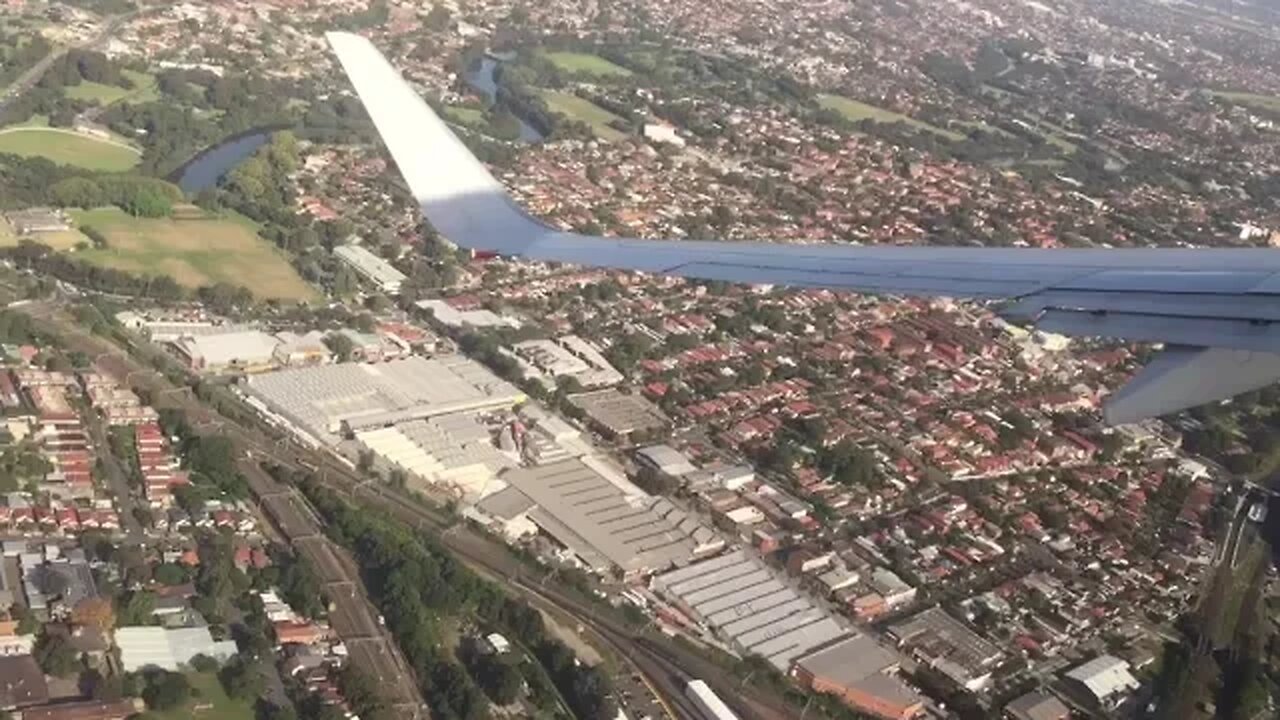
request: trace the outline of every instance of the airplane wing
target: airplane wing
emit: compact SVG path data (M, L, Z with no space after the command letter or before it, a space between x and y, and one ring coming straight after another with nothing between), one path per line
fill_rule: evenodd
M1047 331L1066 335L1107 337L1163 344L1166 350L1109 399L1104 413L1111 424L1131 422L1234 396L1280 379L1280 255L1278 251L1263 249L1038 249L903 247L634 239L588 236L552 228L527 214L369 41L350 33L332 32L326 36L427 219L442 236L462 247L517 258L733 282L827 288L871 293L1014 300L1000 315Z

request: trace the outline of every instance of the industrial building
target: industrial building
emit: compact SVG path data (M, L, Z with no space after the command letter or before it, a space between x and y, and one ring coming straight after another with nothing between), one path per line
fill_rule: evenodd
M1122 659L1109 655L1102 655L1083 664L1066 673L1066 679L1087 691L1100 704L1105 707L1113 707L1121 700L1139 687L1140 683L1131 673L1129 664Z
M910 651L916 659L932 667L963 688L976 691L986 686L995 667L1004 656L999 648L981 637L940 608L934 607L916 614L905 620L890 626L889 633L899 643L899 647Z
M506 316L501 316L487 309L474 309L464 310L455 307L444 300L436 299L427 299L416 303L417 307L431 312L435 320L449 327L456 328L489 328L500 327L519 328L522 324L517 318Z
M1071 716L1069 708L1062 701L1055 697L1039 691L1032 691L1023 695L1006 705L1004 709L1004 715L1010 720L1069 720Z
M172 346L188 366L194 370L213 372L235 371L240 372L254 372L272 368L275 363L275 351L280 342L277 338L257 330L242 330L233 332L184 336L173 341Z
M494 444L494 439L489 427L474 413L456 413L358 432L355 437L373 452L418 478L430 483L447 484L460 489L465 495L478 498L488 493L499 472L519 464L519 453L500 451Z
M740 550L695 563L654 578L651 583L652 589L668 598L691 618L708 626L741 652L760 655L784 673L789 671L793 661L823 645L848 634L845 626L827 611L817 606L796 588L782 580L762 561L744 551Z
M624 576L635 577L670 568L723 548L723 539L666 499L642 494L628 494L587 463L575 458L554 463L508 471L503 477L509 487L482 500L474 509L482 517L501 522L508 537L536 528L545 533L589 567L601 573L621 572Z
M516 358L526 376L537 376L547 387L554 387L558 378L567 376L576 379L584 388L598 388L616 384L622 381L623 377L592 344L575 335L567 335L556 340L537 339L516 343L513 347Z
M340 364L285 370L252 376L244 384L245 391L261 408L291 424L295 429L327 445L340 442L344 425L354 432L388 426L396 423L464 412L508 408L524 400L523 393L482 366L462 356L450 355L429 359L416 356L378 364Z
M642 448L636 451L636 459L642 467L647 467L659 473L675 478L682 478L698 470L684 454L669 445L659 444Z
M660 409L644 398L634 395L625 394L613 389L595 391L568 396L569 402L583 412L592 425L611 438L625 441L634 440L637 436L667 430L670 426L670 421Z
M898 654L877 644L873 638L865 635L856 635L819 650L801 658L796 662L794 674L803 685L818 693L835 695L850 707L886 720L908 720L922 714L925 699L896 675L900 669L901 658Z
M274 359L279 365L289 367L298 367L329 363L333 360L333 354L326 345L324 333L314 330L301 335L287 331L279 332L275 336L279 343L273 350Z
M379 257L360 245L343 245L334 249L334 254L341 262L349 267L364 279L378 288L381 292L391 295L399 294L402 283L408 278L385 260Z
M193 627L170 629L154 626L119 627L115 632L115 640L120 652L121 667L128 673L151 668L160 668L171 671L178 671L197 655L204 655L219 661L225 661L236 654L237 646L233 640L214 641L207 627Z

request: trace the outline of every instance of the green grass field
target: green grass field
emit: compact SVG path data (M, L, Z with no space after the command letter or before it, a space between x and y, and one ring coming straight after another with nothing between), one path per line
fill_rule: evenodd
M1280 112L1280 97L1235 91L1210 91L1213 96L1238 104L1258 109L1276 112Z
M566 51L548 51L541 54L563 72L607 78L612 77L628 77L633 73L628 69L597 55L592 54Z
M84 81L77 85L64 87L65 96L72 99L89 101L101 104L110 104L128 95L130 90L118 86L101 84L94 82Z
M112 85L108 85L92 82L82 82L78 85L64 87L64 93L68 98L95 102L103 105L107 105L122 101L141 103L152 102L158 98L158 94L155 77L149 74L125 69L122 73L133 81L134 87L130 89Z
M0 129L0 153L10 153L22 156L38 156L45 157L56 163L76 166L92 170L115 172L129 170L139 162L140 153L136 150L123 145L77 134L69 130L24 126L15 126L8 128Z
M165 711L149 711L146 716L164 720L252 720L255 716L252 704L248 702L229 698L214 673L201 673L191 672L186 674L194 691L192 700L182 706Z
M818 96L818 103L824 108L836 111L852 122L870 120L880 123L888 123L903 122L918 129L936 134L952 141L963 140L965 136L915 119L905 115L837 95L822 94Z
M447 119L459 124L475 127L484 127L486 123L484 111L474 108L458 106L447 106L443 109Z
M284 300L310 300L316 298L316 291L298 275L283 254L272 245L256 235L250 222L232 217L182 220L134 218L115 207L72 212L76 224L92 226L107 236L108 248L82 251L76 257L105 266L136 273L168 275L180 284L192 288L222 282L248 287L258 298L276 298Z
M563 114L572 119L585 122L590 125L593 132L598 138L607 141L616 141L622 139L627 135L607 125L620 117L584 99L570 93L550 90L542 90L541 95L551 111Z

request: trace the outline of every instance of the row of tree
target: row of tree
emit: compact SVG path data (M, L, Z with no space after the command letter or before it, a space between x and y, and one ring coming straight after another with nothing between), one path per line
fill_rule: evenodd
M616 715L610 680L604 672L577 662L572 652L548 632L538 611L467 570L443 547L379 513L350 505L306 476L287 478L300 481L304 492L324 518L333 537L354 551L370 590L405 655L413 667L436 717L476 719L488 716L482 686L497 703L509 698L510 678L498 677L503 670L473 661L470 672L440 649L440 619L469 611L484 624L518 640L531 651L580 720L610 720Z

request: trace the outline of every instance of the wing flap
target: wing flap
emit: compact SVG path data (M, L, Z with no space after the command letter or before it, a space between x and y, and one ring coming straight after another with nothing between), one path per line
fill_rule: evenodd
M1280 379L1280 354L1242 351L1217 348L1192 348L1175 346L1167 348L1109 399L1105 412L1106 420L1113 424L1122 424L1178 411L1188 407L1224 399L1265 386Z

